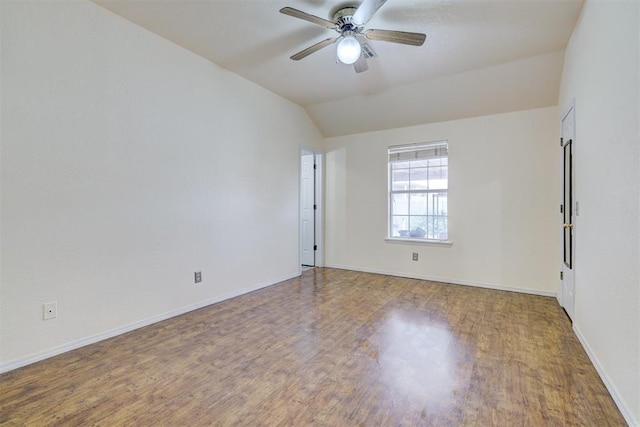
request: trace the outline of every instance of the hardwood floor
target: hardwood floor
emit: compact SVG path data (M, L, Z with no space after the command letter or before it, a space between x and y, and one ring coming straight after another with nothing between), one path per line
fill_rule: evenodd
M572 331L570 323L555 299L521 294L339 270L318 268L304 272L302 277L205 308L40 362L0 376L0 425L21 426L57 425L224 426L248 425L391 426L610 426L627 425Z

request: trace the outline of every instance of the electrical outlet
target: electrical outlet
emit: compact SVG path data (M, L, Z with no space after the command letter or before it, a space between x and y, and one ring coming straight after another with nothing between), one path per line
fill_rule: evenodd
M57 302L51 302L43 304L43 320L47 320L52 319L57 317Z
M415 253L412 254L412 260L414 261L418 261L418 253L413 252Z
M195 283L199 283L202 282L202 272L200 271L194 273L194 277Z

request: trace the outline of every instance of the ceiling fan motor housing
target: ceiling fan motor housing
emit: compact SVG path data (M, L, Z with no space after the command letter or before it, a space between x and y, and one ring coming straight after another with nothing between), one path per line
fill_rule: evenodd
M346 31L350 31L357 32L362 29L353 24L352 20L353 16L357 9L356 7L349 6L338 9L333 15L333 22L335 22L337 26L337 32L343 33Z

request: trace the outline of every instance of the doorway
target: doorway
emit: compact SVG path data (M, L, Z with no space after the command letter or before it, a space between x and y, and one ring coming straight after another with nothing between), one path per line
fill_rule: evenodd
M302 148L300 154L300 262L301 268L314 267L322 266L322 196L322 154L310 149Z
M561 298L561 304L570 318L574 320L575 282L574 278L575 258L575 217L577 213L577 203L575 199L575 170L574 166L575 146L575 107L573 101L562 119L561 128L561 154L562 164L561 168L562 186L561 194L562 242Z

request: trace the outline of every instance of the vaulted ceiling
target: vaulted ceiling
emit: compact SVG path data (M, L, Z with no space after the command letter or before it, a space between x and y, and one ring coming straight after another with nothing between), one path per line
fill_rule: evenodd
M512 111L556 105L565 49L581 9L584 0L388 0L365 27L427 33L427 40L423 46L415 47L380 41L368 41L378 57L368 59L369 71L357 74L352 66L336 63L335 45L327 47L299 61L288 59L291 55L326 38L336 36L335 31L279 13L281 7L290 6L325 19L331 19L330 11L351 2L324 0L93 0L99 5L305 108L324 136L328 137Z

